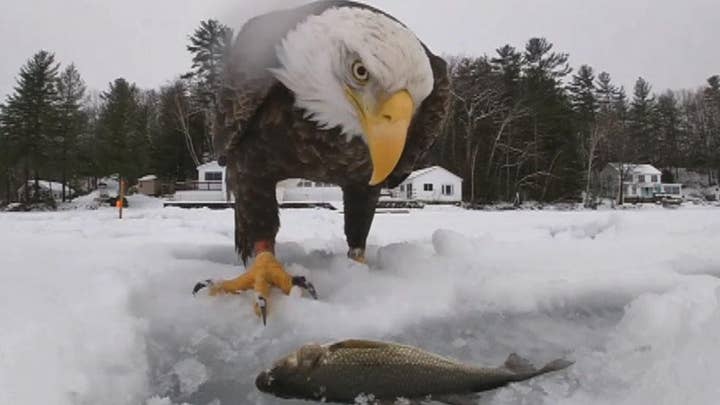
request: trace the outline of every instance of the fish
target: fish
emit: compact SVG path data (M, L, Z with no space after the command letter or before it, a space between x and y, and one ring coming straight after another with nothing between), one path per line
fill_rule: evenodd
M308 344L275 362L270 369L260 372L255 382L259 391L285 399L299 399L338 403L354 403L357 398L371 398L381 403L398 400L433 399L441 400L442 397L476 393L495 389L511 383L527 380L539 375L565 369L574 363L563 359L554 360L538 370L529 361L514 353L510 355L502 366L495 368L483 368L469 365L411 346L388 342L364 340L346 340L323 345Z

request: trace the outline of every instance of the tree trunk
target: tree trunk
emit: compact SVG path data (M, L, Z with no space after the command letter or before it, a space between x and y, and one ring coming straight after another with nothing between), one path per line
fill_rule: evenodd
M24 183L23 187L24 193L24 200L27 204L30 200L30 175L29 158L25 157L24 174Z
M34 171L34 189L35 195L34 193L33 201L35 202L39 201L40 193L40 187L39 183L40 177L37 167Z
M63 145L62 170L62 175L61 173L62 179L61 178L62 185L62 202L66 202L66 191L67 169L67 144L66 146L64 142Z
M624 203L624 164L622 161L619 165L619 188L618 201L618 205L623 205Z
M471 166L471 202L474 203L476 202L475 194L476 182L475 176L477 159L479 153L480 145L479 141L475 146L473 153L473 156Z

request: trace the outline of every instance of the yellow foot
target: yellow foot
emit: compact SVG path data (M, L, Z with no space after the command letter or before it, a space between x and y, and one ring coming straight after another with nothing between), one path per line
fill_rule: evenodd
M208 281L204 283L198 283L193 291L194 294L204 287L210 287L210 295L227 294L235 294L252 289L255 293L254 309L256 314L263 319L263 323L266 323L268 306L271 288L277 286L285 295L289 294L293 286L301 287L308 291L313 298L318 299L313 284L306 281L304 277L291 277L271 252L262 252L256 256L254 263L245 273L235 279L216 282Z
M361 248L351 248L348 252L348 258L362 264L367 264L367 261L365 257L365 250Z

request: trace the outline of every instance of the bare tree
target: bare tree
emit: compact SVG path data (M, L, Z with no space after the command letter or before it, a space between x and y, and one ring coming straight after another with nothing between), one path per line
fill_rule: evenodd
M583 203L585 207L590 207L593 201L592 194L592 182L594 166L600 144L606 140L611 126L610 118L600 118L593 123L589 135L581 146L584 149L582 154L586 157L585 166L586 175L585 184L585 194Z

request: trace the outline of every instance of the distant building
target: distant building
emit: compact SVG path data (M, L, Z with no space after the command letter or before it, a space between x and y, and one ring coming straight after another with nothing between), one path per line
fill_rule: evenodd
M175 184L175 192L171 199L164 204L166 206L198 207L196 206L224 207L229 206L233 199L228 195L225 178L226 176L226 168L219 165L216 160L201 165L197 167L198 175L198 180L179 183Z
M161 184L157 176L153 175L148 175L138 179L138 184L137 188L139 193L150 196L157 196L161 194Z
M282 203L295 202L319 202L342 201L343 197L342 189L338 186L330 183L315 182L303 179L296 178L282 181L277 184L276 193L278 202Z
M438 165L428 168L413 172L400 186L392 190L384 190L383 195L388 196L394 199L430 202L444 202L453 203L462 201L462 179ZM227 193L227 186L225 180L226 170L214 161L197 167L199 180L181 183L177 184L173 197L166 201L165 206L195 207L229 207L234 200L232 195ZM280 205L294 206L294 203L317 203L338 202L343 200L342 190L339 186L328 183L317 182L299 178L282 180L277 184L276 191L277 200ZM313 206L318 204L309 204Z
M605 167L599 174L601 193L604 197L616 199L620 198L620 188L622 183L622 193L624 201L629 202L648 202L666 198L673 199L682 199L682 185L677 183L661 183L662 172L653 166L648 164L634 164L630 163L621 165L618 163L609 163Z
M392 198L412 201L435 202L442 202L453 203L462 201L462 187L463 179L442 167L438 166L434 166L412 172L398 187L389 191Z

